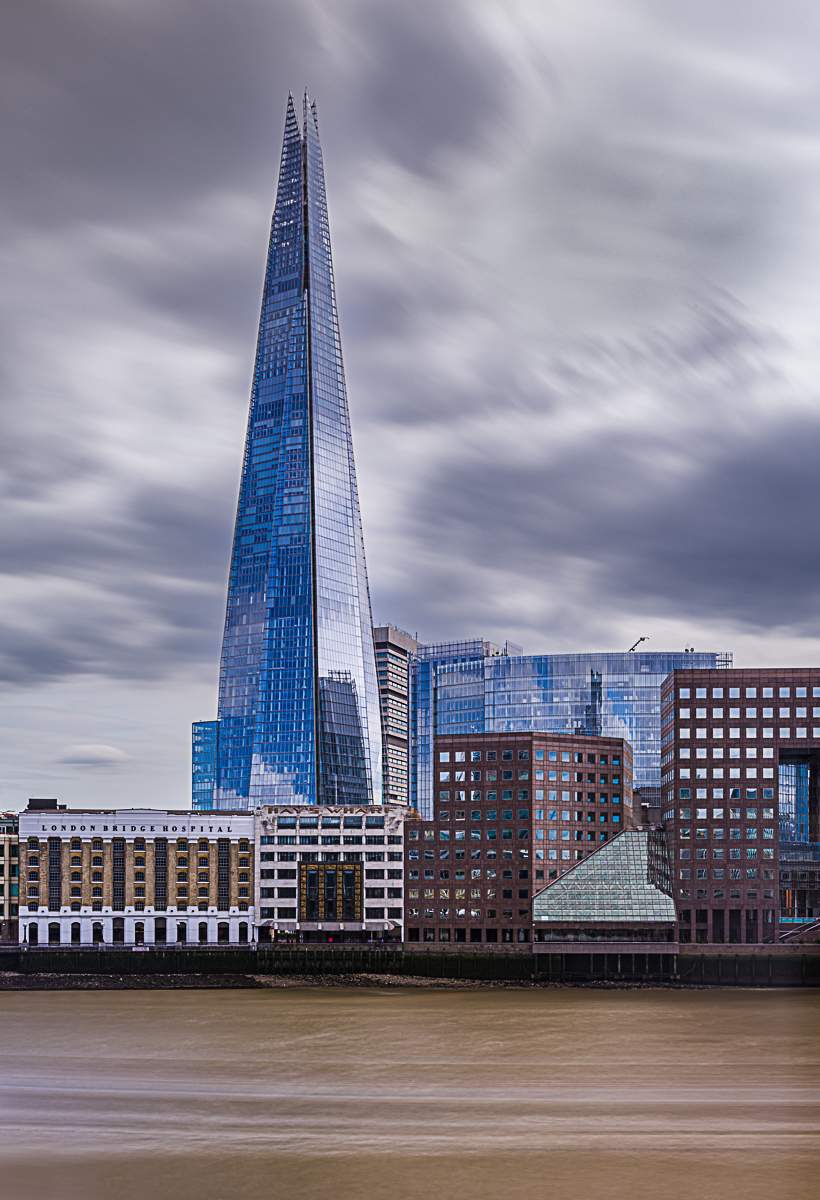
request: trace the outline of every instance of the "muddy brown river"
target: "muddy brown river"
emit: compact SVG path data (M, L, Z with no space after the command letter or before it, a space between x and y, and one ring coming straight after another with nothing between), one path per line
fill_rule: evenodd
M0 1197L16 1200L258 1200L355 1200L492 1200L571 1197L581 1200L759 1200L815 1200L820 1193L820 993L813 991L681 991L300 989L260 991L68 992L2 992Z

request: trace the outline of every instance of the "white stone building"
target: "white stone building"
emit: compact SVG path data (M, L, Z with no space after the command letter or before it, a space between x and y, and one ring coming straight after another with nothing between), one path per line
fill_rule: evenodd
M23 811L19 817L20 867L20 942L41 945L243 943L253 940L256 913L254 903L254 815L250 813L202 813L149 809L82 811L58 809L55 800L52 808Z

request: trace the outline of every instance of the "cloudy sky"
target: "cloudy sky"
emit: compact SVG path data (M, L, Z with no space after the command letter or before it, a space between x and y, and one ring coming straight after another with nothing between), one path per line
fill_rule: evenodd
M289 0L5 0L0 41L2 147L0 375L3 401L0 644L2 755L0 806L19 808L31 794L86 804L189 804L190 720L213 716L229 554L266 245L287 94L308 88L317 101L328 183L332 239L374 614L431 640L475 635L522 642L527 652L626 648L642 634L651 648L731 649L739 666L820 662L818 465L820 440L820 7L810 0Z

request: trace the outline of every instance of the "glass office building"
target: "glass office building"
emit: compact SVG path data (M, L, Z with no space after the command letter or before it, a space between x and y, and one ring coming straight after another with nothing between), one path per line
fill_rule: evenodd
M194 725L193 808L239 809L264 804L379 804L382 774L380 717L369 596L334 288L322 159L315 106L305 97L301 129L291 96L288 103L278 186L269 247L244 460L231 565L219 684L218 720Z
M625 738L633 748L633 788L661 787L661 684L674 668L710 668L731 666L731 655L699 652L639 652L524 655L509 642L503 651L491 643L478 639L418 647L413 664L411 723L411 802L427 819L432 816L434 739L436 735L533 731Z

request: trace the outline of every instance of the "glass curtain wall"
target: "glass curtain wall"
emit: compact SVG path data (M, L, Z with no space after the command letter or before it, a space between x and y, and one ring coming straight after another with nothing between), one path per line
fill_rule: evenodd
M251 403L231 565L219 687L218 732L212 805L224 809L282 803L295 804L380 802L381 790L381 731L368 588L334 288L323 169L315 106L305 96L302 129L291 97L288 102L278 187L269 247ZM210 807L201 786L195 807Z
M661 786L660 694L662 682L673 669L730 667L732 655L712 653L587 653L556 655L501 654L492 644L475 640L419 648L413 665L411 800L425 818L432 815L433 788L432 747L435 734L498 733L527 730L625 738L633 748L634 787Z

